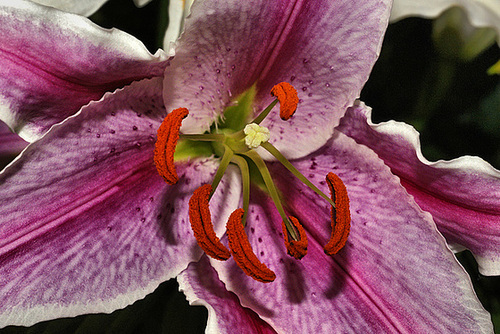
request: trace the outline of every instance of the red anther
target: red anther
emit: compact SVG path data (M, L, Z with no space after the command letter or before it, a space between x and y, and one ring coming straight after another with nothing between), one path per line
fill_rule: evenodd
M298 219L292 216L289 216L289 220L293 225L299 234L299 240L290 240L289 234L287 230L284 222L282 222L282 225L285 243L287 250L288 254L292 256L297 259L303 258L307 253L308 240L303 226L299 223Z
M179 131L182 121L189 114L188 109L184 108L179 108L174 110L165 117L157 132L157 140L155 144L154 159L157 171L164 179L167 183L172 185L178 182L178 178L174 162L174 156L175 150L179 136Z
M276 277L275 273L259 260L254 253L249 242L242 223L242 217L245 211L241 208L234 211L230 216L226 226L230 249L234 259L239 267L249 276L261 282L266 283L274 281Z
M286 120L290 119L296 110L299 101L297 92L294 87L290 84L286 82L281 82L273 87L271 90L271 95L276 97L280 104L280 116L282 120Z
M209 208L209 198L212 187L210 184L205 184L196 189L190 199L189 204L189 219L196 239L198 244L206 254L218 260L227 260L230 256L230 252L220 241L214 231Z
M333 255L339 252L346 244L350 229L350 222L351 220L349 206L349 200L346 188L344 184L338 176L331 172L325 177L331 193L331 197L336 207L331 209L332 229L330 240L324 247L325 254Z

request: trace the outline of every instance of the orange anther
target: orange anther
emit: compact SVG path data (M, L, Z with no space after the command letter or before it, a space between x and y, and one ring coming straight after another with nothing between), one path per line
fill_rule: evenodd
M174 156L175 150L179 136L179 131L182 120L189 114L188 109L184 108L179 108L174 110L165 117L157 132L157 140L155 144L154 159L157 171L164 179L167 183L172 185L178 182L178 178L174 162Z
M286 82L281 82L273 87L271 90L271 95L276 97L280 104L280 115L281 119L286 120L290 119L296 110L299 101L297 92L294 87L290 84Z
M189 219L196 239L198 244L206 254L218 260L227 260L230 256L230 252L220 241L214 231L209 208L209 198L212 187L210 184L205 184L196 189L190 199L189 204Z
M276 277L275 273L259 260L254 253L249 242L242 223L242 217L245 211L241 208L236 210L230 215L226 228L231 252L238 266L249 276L261 282L267 283L274 281Z
M293 225L299 234L299 240L290 240L289 234L287 230L284 222L282 222L282 226L283 230L285 243L287 250L288 254L292 256L297 259L301 259L307 254L307 250L308 242L305 231L303 227L299 222L298 219L292 216L289 216L289 220Z
M349 200L346 188L344 184L338 176L331 172L325 177L331 193L331 197L336 207L331 209L332 229L330 240L324 247L325 254L333 255L340 251L346 244L350 229L350 222L351 220L349 206Z

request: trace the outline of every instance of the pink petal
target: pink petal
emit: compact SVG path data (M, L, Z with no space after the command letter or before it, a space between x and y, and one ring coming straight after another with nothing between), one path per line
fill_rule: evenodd
M135 80L162 75L166 62L165 54L159 50L155 56L151 55L140 41L125 33L115 29L109 30L102 29L83 17L63 12L29 2L14 0L0 0L0 118L25 139L31 141L37 139L54 124L73 114L90 101L97 100L107 91L112 91Z
M7 155L15 155L19 153L26 147L28 143L21 138L16 134L11 131L6 124L0 121L0 157Z
M282 240L280 218L267 196L253 190L248 221L247 232L254 251L260 259L276 273L277 279L267 285L246 276L231 259L225 263L212 262L225 286L239 297L242 305L255 311L279 333L480 333L493 332L489 314L483 309L473 290L469 277L446 246L444 239L438 232L429 214L421 211L384 164L372 151L337 132L331 142L318 153L294 162L295 166L326 192L325 175L332 170L343 180L349 193L352 219L351 233L345 248L333 257L327 256L322 249L330 236L329 205L275 163L272 167L272 172L291 214L297 217L307 230L309 241L308 253L300 262L288 256Z
M39 321L96 312L109 312L126 306L150 293L162 282L178 275L190 261L199 259L201 252L193 236L187 216L187 204L192 193L201 183L210 182L218 162L209 158L180 163L177 168L180 179L176 186L168 186L158 174L153 163L153 152L156 129L165 113L161 99L162 79L139 81L112 94L106 94L101 101L91 103L76 115L53 127L44 137L28 146L18 159L0 174L0 197L2 201L0 219L0 327L13 324L29 326ZM225 204L236 206L240 194L239 183L233 178L223 180L213 199L212 213L219 232L230 212Z
M206 131L233 99L253 85L257 88L255 113L259 112L273 100L270 93L272 86L282 81L289 81L299 90L300 110L289 122L282 122L275 113L263 123L277 134L271 141L288 157L301 157L317 149L327 141L345 110L357 97L378 55L389 14L390 1L368 0L362 2L321 0L315 1L235 1L212 1L196 1L191 8L191 15L185 20L185 31L175 48L176 56L165 74L165 88L164 97L167 110L183 106L191 111L192 117L185 122L183 131L197 133Z
M209 314L206 333L234 333L235 329L249 333L277 333L251 309L241 306L238 298L235 294L228 292L221 281L220 281L216 272L211 266L207 256L203 256L199 262L191 263L177 278L181 290L186 296L191 305L202 305L208 308Z
M362 104L349 109L342 121L339 130L375 151L401 180L402 184L423 210L431 213L440 231L451 245L457 244L471 250L478 261L480 272L484 275L500 275L500 172L480 158L467 156L449 161L428 162L423 156L420 149L419 134L414 128L406 124L392 121L379 124L371 123L371 109Z

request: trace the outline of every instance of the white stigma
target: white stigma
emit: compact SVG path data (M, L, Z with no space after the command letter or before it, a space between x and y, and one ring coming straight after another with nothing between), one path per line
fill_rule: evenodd
M254 123L252 123L245 126L244 130L245 136L246 134L245 141L246 144L249 148L254 149L258 147L263 143L267 142L270 138L270 132L267 128Z

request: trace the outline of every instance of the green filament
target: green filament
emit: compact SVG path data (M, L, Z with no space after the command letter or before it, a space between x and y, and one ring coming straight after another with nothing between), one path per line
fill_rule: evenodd
M248 164L244 158L238 155L233 155L231 162L237 164L240 170L242 178L243 198L243 206L244 214L242 218L242 222L243 226L246 226L246 219L248 211L249 206L250 186L250 176Z
M284 222L287 230L294 240L299 240L299 236L293 226L289 221L287 216L283 208L277 191L268 169L265 163L255 150L251 150L243 154L245 154L254 162L258 169L262 177L267 188L269 194L274 202L275 206Z
M260 144L265 149L271 154L286 168L295 176L301 181L305 184L316 193L322 197L327 201L335 208L335 203L326 195L313 184L301 173L278 151L273 145L268 142Z

